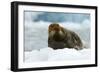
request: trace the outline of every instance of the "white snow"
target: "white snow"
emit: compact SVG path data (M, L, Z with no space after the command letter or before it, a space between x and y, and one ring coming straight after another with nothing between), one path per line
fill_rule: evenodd
M29 63L33 62L46 61L60 61L64 60L62 61L67 60L87 60L91 58L91 49L87 49L85 48L82 50L80 50L78 51L72 48L73 49L63 48L65 49L52 50L54 49L47 47L49 48L45 48L38 50L34 50L30 52L25 52L25 62Z

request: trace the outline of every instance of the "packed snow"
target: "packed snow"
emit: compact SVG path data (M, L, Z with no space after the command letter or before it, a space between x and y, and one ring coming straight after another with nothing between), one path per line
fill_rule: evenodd
M30 52L25 52L25 62L29 63L33 62L46 61L63 61L61 60L65 61L66 59L66 61L71 60L87 60L91 58L91 52L90 51L92 50L84 48L85 49L81 50L78 51L73 48L71 49L66 48L62 49L54 50L53 49L48 47L49 48L45 48L38 50L34 50Z

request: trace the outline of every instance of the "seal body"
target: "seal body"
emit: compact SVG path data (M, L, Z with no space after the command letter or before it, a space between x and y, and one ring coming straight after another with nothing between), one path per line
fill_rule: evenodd
M54 49L58 49L69 48L74 48L78 50L83 48L83 45L81 40L79 36L74 32L69 30L62 27L58 24L56 23L51 24L49 25L48 34L48 47L50 47Z

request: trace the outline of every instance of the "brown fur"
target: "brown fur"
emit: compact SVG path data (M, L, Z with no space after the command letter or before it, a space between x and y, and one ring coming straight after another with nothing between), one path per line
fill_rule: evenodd
M83 48L83 45L81 40L79 36L74 32L69 30L62 27L58 24L56 23L52 23L54 24L50 24L49 26L48 35L49 33L48 40L48 46L54 49L58 49L69 48L74 48L78 50Z

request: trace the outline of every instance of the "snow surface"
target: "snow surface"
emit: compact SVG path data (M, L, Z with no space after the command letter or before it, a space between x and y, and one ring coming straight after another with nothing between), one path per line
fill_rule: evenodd
M47 47L49 48L45 48L38 50L34 50L29 52L25 52L25 62L28 63L34 62L45 61L60 61L64 60L62 61L68 60L66 61L71 60L87 60L91 58L91 52L90 51L92 50L84 48L85 49L81 50L78 51L72 48L73 49L63 48L65 49L52 50L54 49Z

